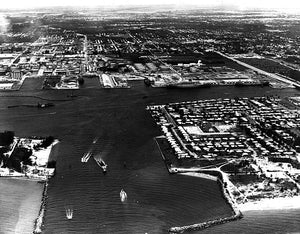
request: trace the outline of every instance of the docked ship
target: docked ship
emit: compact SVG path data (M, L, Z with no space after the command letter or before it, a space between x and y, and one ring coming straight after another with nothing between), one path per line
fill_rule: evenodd
M192 81L181 81L183 82L174 83L170 83L165 87L170 88L194 88L207 87L211 87L212 85L212 83L204 83Z
M256 82L247 82L239 81L235 83L235 86L239 87L246 86L269 86L269 82L268 81Z
M107 164L104 162L105 161L100 158L94 158L99 167L101 167L103 171L103 173L106 173L107 171Z
M127 193L122 189L121 188L120 194L120 198L121 202L125 202L127 199Z

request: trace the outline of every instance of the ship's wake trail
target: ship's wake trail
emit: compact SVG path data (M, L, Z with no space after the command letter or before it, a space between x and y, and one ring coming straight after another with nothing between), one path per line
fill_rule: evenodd
M90 150L86 153L85 153L81 159L81 162L85 163L88 162L89 159L92 155L92 150Z
M95 137L93 140L92 144L88 151L89 152L87 152L82 156L81 161L81 162L85 163L88 162L88 161L92 155L93 153L94 150L95 152L95 145L97 142L99 138L100 137Z
M107 165L101 157L100 154L98 154L94 156L94 159L99 167L102 168L103 172L106 173L107 171Z
M73 218L73 209L71 208L66 208L65 210L67 219L70 220Z
M120 199L122 203L125 203L127 200L127 193L122 189L121 188L120 195Z
M99 138L100 137L95 137L93 141L93 144L97 143L97 142Z

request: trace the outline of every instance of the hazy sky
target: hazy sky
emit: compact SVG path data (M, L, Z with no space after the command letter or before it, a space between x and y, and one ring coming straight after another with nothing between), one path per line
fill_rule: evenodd
M83 6L83 5L92 7L99 5L138 5L167 4L190 5L194 4L196 5L205 6L214 5L212 6L229 5L234 5L241 9L254 8L252 7L261 8L271 8L294 9L300 9L300 0L1 0L0 8L29 8L34 7L57 6Z

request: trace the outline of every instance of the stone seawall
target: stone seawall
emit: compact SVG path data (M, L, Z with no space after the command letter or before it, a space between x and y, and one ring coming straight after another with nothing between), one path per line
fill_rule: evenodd
M44 216L46 203L47 198L48 182L45 182L42 197L41 205L38 217L35 222L33 234L37 234L42 233L42 228Z
M197 224L187 225L188 226L175 227L171 227L169 230L170 233L181 233L185 231L190 231L201 230L217 225L237 220L243 218L243 215L240 210L239 210L228 189L224 187L224 184L222 179L222 175L220 172L220 177L218 177L217 182L220 186L221 187L222 193L226 201L231 206L233 213L233 215L231 216L208 221Z

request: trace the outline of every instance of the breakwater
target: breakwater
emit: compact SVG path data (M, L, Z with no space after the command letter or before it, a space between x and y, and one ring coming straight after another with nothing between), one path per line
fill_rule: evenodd
M230 206L232 209L233 215L226 217L199 223L185 226L177 227L171 227L169 230L170 233L181 233L185 231L190 231L201 230L214 226L241 219L243 216L242 212L239 210L230 192L226 187L224 182L223 181L223 176L221 172L217 172L220 174L217 177L217 182L220 186L223 196L226 201ZM179 168L178 172L179 174L181 170ZM208 175L212 178L214 176Z
M204 222L202 223L185 226L179 227L173 227L169 229L169 232L172 233L181 233L185 231L190 231L201 230L217 225L233 221L240 219L242 217L241 213L240 213L232 216L218 219Z
M44 217L45 210L47 197L48 183L48 181L46 181L44 185L44 189L43 190L41 204L39 213L38 217L35 222L33 234L37 234L42 233L42 229Z

